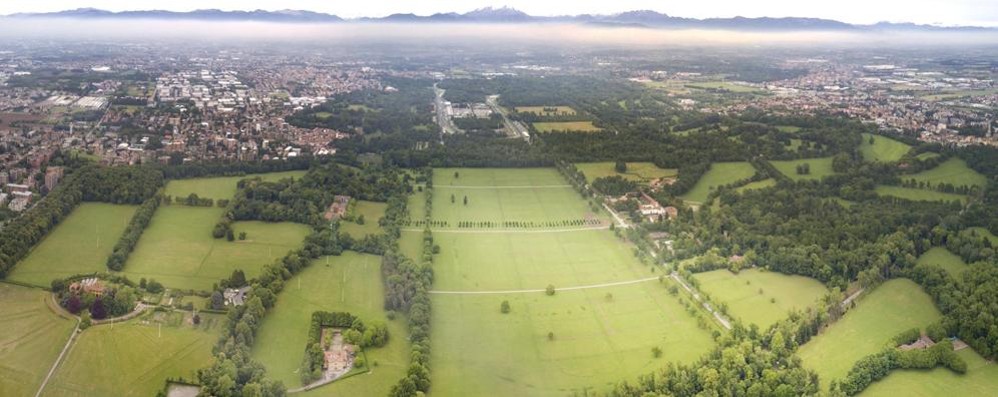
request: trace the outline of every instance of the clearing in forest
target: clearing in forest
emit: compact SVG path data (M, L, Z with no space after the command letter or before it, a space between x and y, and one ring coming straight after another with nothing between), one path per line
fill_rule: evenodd
M239 180L256 177L260 177L265 181L275 181L286 178L301 178L307 171L301 171L291 171L245 175L241 176L215 177L181 179L171 180L167 183L164 194L175 197L186 197L193 193L202 198L210 198L215 200L222 199L231 199L235 194L237 190L237 184Z
M967 196L959 194L941 192L933 190L910 188L898 186L880 185L875 187L874 192L883 196L891 196L916 201L927 201L964 202L967 200Z
M359 200L351 200L353 208L351 212L347 214L349 219L341 219L340 224L340 231L348 234L357 240L367 235L377 234L380 232L379 219L383 217L387 207L386 203ZM359 219L363 216L363 222Z
M901 179L905 180L910 179L926 183L933 187L941 183L947 183L956 186L975 186L983 188L987 183L987 177L968 167L965 161L959 158L953 157L931 169L912 175L902 175Z
M748 162L722 162L711 164L710 168L697 182L691 189L680 197L684 200L700 203L705 202L709 194L718 187L730 184L752 177L756 171L754 167Z
M910 151L911 146L899 141L879 135L864 133L862 136L862 142L860 146L860 152L863 158L868 161L891 162L897 161ZM871 138L873 141L872 145L870 142Z
M539 132L543 133L550 132L598 132L603 130L597 127L590 121L568 121L566 122L537 122L533 123L534 128Z
M539 116L573 116L578 113L572 108L568 106L515 106L515 111L519 113L532 113Z
M958 256L954 254L944 247L933 247L920 256L917 260L916 264L926 264L938 266L948 272L950 275L959 280L962 273L968 268L966 263Z
M967 364L967 372L961 375L945 368L937 368L930 370L895 370L885 378L872 384L863 392L863 396L883 396L940 397L963 396L980 396L993 395L998 388L998 365L986 360L969 347L956 352Z
M756 269L747 269L735 274L726 269L695 274L694 278L699 281L701 291L709 295L713 301L719 304L724 303L728 305L728 313L731 318L741 319L748 324L756 324L762 329L766 329L771 325L785 318L790 310L801 310L816 303L827 291L826 287L817 280L802 276L790 275Z
M814 158L793 160L771 161L770 163L782 174L795 181L814 179L820 179L826 176L832 175L835 173L832 168L832 157L825 157L821 158ZM809 168L806 173L798 173L798 167L806 164Z
M622 173L615 172L615 162L597 162L595 163L576 163L575 165L585 176L590 183L596 179L604 177L620 176L625 179L640 183L647 183L660 178L676 178L678 174L678 169L668 169L660 168L649 162L628 162L626 171Z

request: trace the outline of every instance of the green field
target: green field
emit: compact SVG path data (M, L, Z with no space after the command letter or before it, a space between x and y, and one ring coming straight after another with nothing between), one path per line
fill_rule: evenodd
M167 205L159 208L126 263L123 273L133 280L141 278L153 278L171 288L207 290L222 278L229 277L234 269L242 269L248 278L256 277L263 266L285 255L289 250L299 247L310 230L307 226L292 223L234 222L233 228L236 235L243 231L247 232L247 240L229 242L224 239L212 239L211 231L225 209L214 207L192 207L177 205Z
M940 183L948 183L958 186L977 186L982 188L986 186L987 182L987 177L969 168L964 160L954 157L944 162L936 167L926 171L911 175L902 176L902 179L914 179L920 182L925 182L934 186Z
M102 203L81 203L69 216L35 247L27 257L15 266L8 279L48 287L53 279L67 277L71 275L107 271L106 261L137 207Z
M922 152L915 156L916 159L921 160L926 160L940 156L938 155L940 154L933 152Z
M819 179L834 174L832 167L832 157L826 157L822 158L815 158L794 160L774 161L769 162L781 173L795 181L814 179ZM810 165L810 173L805 175L799 175L796 171L797 166L806 163Z
M364 215L364 224L360 225L355 221L340 221L340 230L358 239L370 234L376 234L380 232L380 227L378 221L384 214L387 207L386 203L357 200L354 205L354 211L352 214L355 220L358 216Z
M761 93L766 91L762 89L726 81L714 81L710 82L698 82L687 84L686 87L697 89L709 89L726 90L735 93Z
M878 195L889 196L918 201L958 201L963 202L967 200L967 196L951 193L946 193L933 190L910 188L898 186L879 185L874 190Z
M752 177L756 171L750 163L746 162L730 162L726 163L712 163L708 172L706 172L688 192L680 196L684 200L701 203L706 201L708 195L717 187L729 184Z
M956 352L967 364L967 373L959 375L945 368L938 368L931 370L900 370L894 371L884 379L873 383L863 392L861 396L897 396L928 397L981 396L994 395L998 387L998 365L987 361L971 349L967 348Z
M230 199L235 195L238 181L244 179L258 176L267 181L274 181L285 178L293 177L298 178L304 175L306 171L287 171L285 172L279 172L259 174L251 174L243 176L218 177L183 179L172 180L167 183L164 194L175 197L185 197L193 193L203 198L222 199Z
M890 162L894 162L899 160L910 151L911 146L896 140L883 136L864 133L862 136L862 142L860 146L860 152L864 159L869 161ZM869 141L872 136L874 143L871 145Z
M917 260L916 264L927 264L939 266L955 278L960 279L960 275L967 269L967 264L958 256L943 247L933 247L920 256Z
M977 232L978 234L987 238L994 244L998 244L998 237L993 234L988 230L982 227L972 227L967 230L972 230Z
M740 187L736 188L736 191L740 192L744 192L748 190L759 189L770 187L776 185L776 179L768 178L763 180L749 183Z
M924 327L938 320L941 316L931 299L918 285L907 279L894 279L884 283L862 297L855 308L849 311L846 315L803 346L798 351L798 356L803 360L804 366L817 372L823 388L827 388L832 380L844 378L855 363L861 358L879 351L895 336L902 331L916 327Z
M94 326L80 334L62 363L46 387L43 396L152 396L163 387L168 377L181 377L192 379L196 370L210 365L213 358L211 350L224 328L225 316L201 313L201 324L195 326L190 322L191 312L155 312L121 324Z
M807 277L787 275L775 272L763 271L755 269L744 270L736 275L725 269L696 274L694 277L700 282L702 291L710 296L715 303L726 303L729 307L728 312L730 317L758 325L762 329L766 329L774 323L787 317L787 313L792 309L802 310L816 302L827 292L826 287L816 280Z
M0 352L0 396L33 396L51 367L59 355L75 326L76 321L56 315L45 302L51 295L46 291L3 283L0 283L0 302L4 302L0 309Z
M576 115L577 112L572 108L568 106L515 106L515 111L519 113L532 113L541 116L571 116ZM545 108L554 108L554 111L545 111Z
M655 179L667 177L675 177L679 174L677 169L666 169L660 168L649 162L639 162L627 163L627 170L623 173L615 172L615 162L599 162L595 163L576 163L575 166L585 175L587 180L591 182L599 178L613 176L620 176L628 180L639 182L649 182Z
M598 132L602 130L597 127L590 121L571 121L569 122L537 122L533 123L534 128L539 132L543 133L548 132Z
M794 133L801 131L801 127L788 125L780 125L775 127L781 132Z
M383 321L389 326L389 343L385 347L368 349L365 353L370 364L378 363L371 373L352 377L318 388L304 395L359 395L386 396L392 385L404 375L409 363L409 350L405 318L401 316L389 321L383 308L384 292L380 268L380 257L356 253L349 251L339 256L319 258L299 274L287 282L273 309L267 316L258 332L252 356L263 363L270 378L281 381L291 389L301 386L298 370L303 357L312 313L316 311L348 311L366 322Z

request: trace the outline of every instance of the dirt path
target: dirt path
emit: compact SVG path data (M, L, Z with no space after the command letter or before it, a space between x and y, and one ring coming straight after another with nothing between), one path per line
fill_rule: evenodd
M429 291L430 294L473 295L482 294L508 294L535 293L546 292L546 289L522 289L520 290L503 290L481 291ZM556 288L556 291L565 291L589 289L602 288L615 286L635 284L658 280L658 276L641 279L606 283L581 286L566 287L560 288Z
M731 330L732 327L729 321L711 307L708 303L703 301L699 294L689 286L679 277L677 273L674 272L669 275L692 295L695 300L701 303L701 304L708 312L712 314L717 321L726 329Z
M39 397L42 393L48 382L61 362L74 341L79 331L80 322L77 318L77 323L73 330L69 339L64 346L57 359L53 364L36 393L34 397Z
M624 219L619 216L619 214L606 204L604 202L603 206L613 217L617 222L619 227L624 228L629 228L630 226Z
M846 309L847 309L849 304L854 300L860 296L865 290L865 288L862 288L852 294L844 300L841 304L841 308Z

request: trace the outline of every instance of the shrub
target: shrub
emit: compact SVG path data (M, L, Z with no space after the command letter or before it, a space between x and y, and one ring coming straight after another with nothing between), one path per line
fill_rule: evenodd
M508 301L505 300L501 302L500 308L500 312L504 314L508 314L511 310L510 305Z
M553 296L556 292L556 290L554 286L550 284L546 287L545 291L546 295L551 296Z

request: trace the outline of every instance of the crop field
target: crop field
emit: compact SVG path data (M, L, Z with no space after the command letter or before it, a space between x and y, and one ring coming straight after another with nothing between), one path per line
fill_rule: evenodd
M534 128L539 132L543 133L548 132L598 132L602 130L597 127L590 121L571 121L569 122L537 122L533 123Z
M956 352L967 364L967 371L963 376L944 368L938 368L926 371L922 370L899 370L891 372L886 378L872 384L864 391L863 396L901 396L924 397L977 396L993 395L998 388L998 365L987 361L971 349L967 348Z
M202 313L200 325L193 325L190 312L175 312L169 313L155 312L120 324L93 326L80 334L44 391L43 396L152 396L162 388L167 378L184 377L191 380L196 370L210 365L212 361L211 348L217 341L224 327L225 316Z
M752 177L756 171L754 167L748 162L728 162L726 163L713 163L709 169L686 194L679 196L684 200L702 203L706 201L708 194L718 187L729 184Z
M16 265L8 277L12 280L45 287L49 286L52 280L78 274L106 271L106 260L129 222L137 207L133 206L101 203L82 203L40 243L31 252L26 258Z
M902 331L916 327L924 327L938 320L942 316L930 297L915 283L907 279L895 279L883 283L858 301L856 307L848 312L839 320L803 346L798 351L798 355L803 361L804 366L817 372L820 378L822 387L827 389L831 380L844 378L857 360L881 350L895 336Z
M896 140L882 136L865 133L861 135L863 139L860 148L860 152L864 159L869 161L890 162L898 161L911 150L911 146ZM874 143L870 144L871 136Z
M303 395L387 395L392 385L405 374L409 363L409 349L405 318L401 315L389 321L383 308L384 292L380 267L380 257L347 251L340 256L317 258L311 265L287 282L272 311L265 319L258 332L252 356L263 363L270 378L281 381L291 389L301 386L298 370L303 357L312 313L316 311L347 311L359 317L367 323L382 321L389 327L389 342L385 347L366 349L366 355L370 365L377 364L372 373L350 377L316 389Z
M230 276L233 270L242 269L248 278L256 277L263 266L284 255L290 250L299 247L310 229L306 226L294 223L234 222L233 228L236 235L243 231L247 233L247 240L228 242L224 238L214 239L210 233L223 212L222 208L189 207L175 204L162 206L158 209L125 265L123 273L133 280L153 278L170 288L209 290L219 279Z
M917 264L923 263L938 266L947 271L952 276L959 279L961 274L967 269L967 264L958 256L943 247L933 247L920 256L917 260Z
M438 169L434 171L434 185L433 206L434 220L447 222L449 227L457 227L459 222L479 222L488 221L501 223L508 221L544 223L596 218L603 219L590 208L585 201L581 200L577 192L553 169L527 169L512 171L499 171L492 169ZM410 209L415 219L421 219L423 211L415 212ZM463 203L467 196L467 204Z
M241 176L218 177L183 179L172 180L167 183L164 194L175 197L186 197L192 193L194 193L203 198L222 199L229 199L233 197L237 190L237 184L239 180L258 176L267 181L274 181L291 177L298 178L304 175L306 171L288 171L284 172L279 172L259 174L252 174Z
M0 309L0 352L0 395L9 396L33 396L39 387L47 373L59 355L75 326L76 321L56 315L47 305L45 301L51 296L47 291L4 283L0 283L0 302L4 302Z
M532 113L541 116L571 116L576 115L577 112L572 108L568 106L519 106L514 108L517 113ZM546 109L555 109L552 111L546 111Z
M762 271L755 269L742 270L737 276L726 269L722 269L693 275L699 281L703 292L709 295L714 302L727 304L730 317L758 325L762 329L766 329L774 323L787 317L787 313L793 309L801 310L817 302L827 291L826 287L818 281L807 277Z
M615 172L615 162L599 162L595 163L578 163L574 165L585 175L587 180L591 182L599 178L613 176L620 176L628 180L645 183L655 179L667 177L675 177L679 174L677 169L666 169L660 168L649 162L639 162L627 163L627 170L623 173Z
M370 234L379 234L380 228L378 221L384 214L387 207L386 203L357 200L353 210L354 221L340 221L340 230L358 239ZM364 225L359 224L355 219L362 215L364 218Z
M774 161L769 162L781 173L795 181L811 179L820 179L834 174L832 167L832 157L826 157L822 158L815 158L794 160ZM801 175L796 172L796 167L805 163L809 165L810 169L809 174Z
M962 202L967 200L967 196L953 193L948 193L932 190L912 188L898 186L880 185L873 190L879 195L890 196L917 201L960 201Z
M987 177L969 168L964 160L954 157L929 170L911 175L902 175L902 179L914 179L920 182L925 182L934 186L940 183L948 183L958 186L972 186L985 187L987 183Z
M763 180L749 183L740 187L736 188L736 191L740 192L744 192L748 190L759 189L770 187L776 185L776 179L768 178Z

